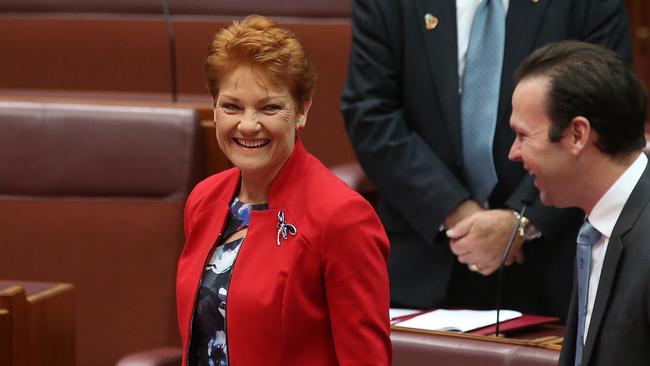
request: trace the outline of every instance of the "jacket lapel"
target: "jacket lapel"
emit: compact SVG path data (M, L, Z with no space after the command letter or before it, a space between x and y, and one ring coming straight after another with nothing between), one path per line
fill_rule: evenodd
M624 239L626 234L632 229L640 214L646 207L650 198L650 170L647 166L639 181L628 199L620 216L613 230L612 235L609 241L601 273L598 284L598 289L591 318L589 329L585 345L583 357L583 364L588 366L590 360L595 342L598 336L604 315L606 312L613 285L616 279L617 269L621 255L624 250Z
M606 254L598 284L598 289L592 313L588 332L583 353L583 365L589 365L589 360L591 356L594 344L599 332L601 323L608 304L620 257L623 250L623 246L620 236L612 236L609 241Z
M448 90L459 90L458 67L457 23L455 0L416 0L416 19L411 20L417 24L422 37L431 74L445 119L450 122L446 125L454 139L454 145L457 155L461 156L462 145L461 138L460 109L460 99L458 93L449 93ZM518 0L510 2L506 22L506 36L502 77L502 86L500 96L498 121L507 121L510 102L510 92L515 85L507 85L513 82L512 74L521 61L534 50L538 33L549 4L552 0L541 0L537 2ZM428 30L425 26L424 14L431 14L439 20L435 28Z
M416 19L412 19L417 25L422 37L431 74L445 119L450 122L446 125L454 139L453 147L455 147L457 156L461 156L460 103L458 93L448 92L459 88L457 46L457 28L455 0L417 0L416 5ZM436 28L428 29L425 25L425 14L430 14L438 19Z

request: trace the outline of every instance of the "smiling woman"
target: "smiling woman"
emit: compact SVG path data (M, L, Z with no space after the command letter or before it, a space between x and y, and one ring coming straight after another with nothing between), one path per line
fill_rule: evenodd
M266 188L293 151L297 131L305 125L305 117L309 108L310 99L300 113L292 95L285 86L271 84L267 77L248 66L240 66L226 76L220 84L214 115L217 139L220 147L228 159L241 170L243 184L240 191L240 199L249 202L266 202Z
M391 357L388 314L389 300L387 268L388 242L382 226L373 209L363 198L330 173L326 167L306 151L299 138L309 112L316 76L304 49L294 34L263 17L251 16L218 32L211 44L206 62L207 82L214 101L214 120L219 147L235 167L210 177L197 185L188 199L185 211L186 244L179 261L177 281L177 306L183 349L183 364L244 365L389 365Z

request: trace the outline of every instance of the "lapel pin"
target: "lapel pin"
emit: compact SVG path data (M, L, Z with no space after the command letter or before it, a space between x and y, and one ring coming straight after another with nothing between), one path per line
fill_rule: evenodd
M534 3L538 3L540 1L538 0L530 0Z
M431 30L436 28L438 24L438 18L427 12L424 16L425 27L427 30Z
M276 244L280 247L280 239L281 237L286 240L288 239L288 234L294 236L297 234L297 230L295 226L286 222L285 217L283 211L278 211L278 221L277 228L278 228Z

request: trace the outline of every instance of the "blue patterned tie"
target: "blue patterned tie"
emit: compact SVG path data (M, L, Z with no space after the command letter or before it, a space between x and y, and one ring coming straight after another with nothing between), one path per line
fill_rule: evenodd
M486 202L497 181L492 152L492 146L497 117L505 38L505 13L502 0L486 0L477 10L472 25L462 84L461 100L462 143L464 164L469 186L476 201L482 204Z
M577 241L577 254L576 258L577 262L578 286L578 326L576 342L575 366L580 366L582 362L582 354L584 345L585 325L586 321L590 271L591 253L592 246L598 241L601 235L587 220L580 229Z

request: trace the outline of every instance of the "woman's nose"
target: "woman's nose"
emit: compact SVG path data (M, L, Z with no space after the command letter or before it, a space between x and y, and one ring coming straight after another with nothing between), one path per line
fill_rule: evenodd
M241 120L239 121L238 128L240 132L249 134L259 131L261 127L259 119L260 117L259 112L255 111L248 112L247 110L242 116Z

